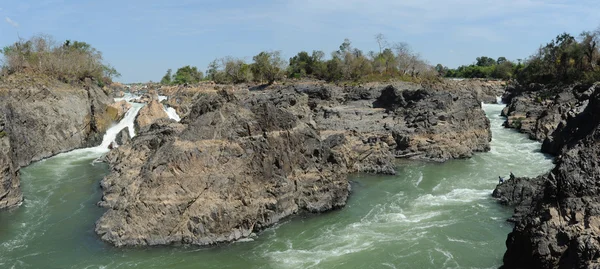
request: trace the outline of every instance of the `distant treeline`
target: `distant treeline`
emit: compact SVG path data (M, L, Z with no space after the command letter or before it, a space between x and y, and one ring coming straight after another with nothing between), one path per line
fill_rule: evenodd
M577 38L567 33L562 33L545 45L541 46L537 52L524 61L519 59L517 64L507 60L504 56L495 60L488 57L478 57L474 64L453 69L449 69L441 65L436 65L436 70L442 75L446 77L477 78L514 79L524 85L532 83L551 84L561 83L566 84L577 82L584 82L588 83L600 81L600 52L598 46L600 35L600 28L592 32L583 32Z
M390 44L383 35L379 34L375 37L379 50L365 53L361 50L352 46L351 42L347 39L327 58L325 52L316 50L311 52L302 51L287 61L282 58L280 51L263 51L252 57L252 62L248 63L243 58L227 57L216 59L209 64L205 76L197 67L185 66L179 69L174 74L170 68L161 80L161 84L172 84L195 83L204 79L226 84L235 83L246 83L250 82L271 84L276 81L286 78L311 78L329 81L372 81L392 79L415 81L438 79L439 75L434 68L421 58L417 53L413 52L408 44L402 42Z
M92 47L90 44L84 42L67 40L62 43L56 43L51 36L44 35L39 35L26 40L22 39L9 46L2 48L1 52L4 57L0 75L7 75L18 73L42 74L66 82L72 82L81 81L89 77L101 86L111 82L113 78L121 75L111 66L104 63L101 52Z
M500 57L496 60L486 56L476 57L476 62L473 64L465 66L460 66L456 69L450 69L439 64L435 68L441 76L452 78L479 78L498 79L507 80L513 78L516 73L523 67L520 60L518 64L516 64L508 60L504 57Z

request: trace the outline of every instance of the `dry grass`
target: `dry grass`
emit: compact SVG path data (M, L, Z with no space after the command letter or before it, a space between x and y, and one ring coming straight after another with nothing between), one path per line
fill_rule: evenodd
M120 75L110 66L103 64L102 59L102 54L85 42L72 41L67 41L59 45L49 36L41 35L32 37L28 40L20 40L12 45L3 48L2 53L4 56L4 64L2 70L4 76L17 73L36 75L44 75L49 77L58 79L64 82L82 81L86 78L90 78L95 80L100 84L104 84L109 83L112 76Z

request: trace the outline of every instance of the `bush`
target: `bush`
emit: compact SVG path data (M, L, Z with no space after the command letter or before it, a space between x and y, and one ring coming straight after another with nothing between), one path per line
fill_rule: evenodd
M103 63L102 54L88 43L68 40L58 46L51 37L44 35L39 35L26 40L21 39L12 45L3 48L2 53L4 57L3 73L7 74L20 73L24 73L43 74L66 82L79 81L89 78L96 80L100 84L107 84L111 82L113 77L119 77L120 75L112 66Z

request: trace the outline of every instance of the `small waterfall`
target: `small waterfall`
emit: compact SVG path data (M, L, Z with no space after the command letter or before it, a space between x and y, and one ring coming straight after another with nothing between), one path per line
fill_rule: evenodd
M145 104L133 103L129 103L133 105L126 113L123 119L117 124L108 129L103 138L103 140L99 148L108 150L109 145L114 142L119 132L125 128L128 128L130 137L135 137L135 132L134 125L135 119L139 111Z
M496 103L499 104L504 104L502 100L502 97L500 96L496 96Z
M178 122L181 120L181 119L174 108L170 107L169 107L165 105L164 108L165 111L169 117L169 118L174 120Z
M163 105L163 109L167 114L169 118L179 122L181 119L174 108L170 107L167 105ZM161 102L167 100L168 100L168 96L164 96L160 95L158 97L159 102Z

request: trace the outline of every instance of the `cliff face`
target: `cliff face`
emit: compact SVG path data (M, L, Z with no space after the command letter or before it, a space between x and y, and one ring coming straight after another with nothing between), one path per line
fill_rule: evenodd
M263 229L290 215L303 212L322 212L345 205L350 186L345 175L352 172L395 174L393 161L395 157L441 160L466 157L474 152L489 149L489 123L474 95L467 91L446 92L409 84L400 89L396 87L341 87L323 84L297 84L288 86L275 86L263 91L236 90L202 91L192 103L180 103L190 109L180 123L164 120L157 120L130 142L110 152L107 159L111 165L111 172L102 182L104 195L100 205L109 209L96 224L96 231L103 239L117 246L133 245L186 244L205 245L238 240ZM170 100L177 100L178 96L170 96Z
M22 194L20 188L20 184L17 172L12 156L9 137L6 135L4 114L0 114L0 187L0 208L4 208L16 205L20 203L22 199Z
M600 153L600 90L595 86L582 89L567 88L564 95L572 94L574 89L577 102L561 116L562 120L543 145L550 151L559 155L555 168L547 175L532 179L523 179L511 180L498 186L493 195L503 202L518 206L512 219L515 223L515 228L509 235L507 241L507 251L504 257L505 268L595 268L600 266L600 186L600 161L598 157Z
M63 152L100 143L104 133L119 115L110 112L107 106L111 101L101 89L92 85L89 80L87 86L75 87L57 82L45 83L39 83L33 80L25 81L7 81L0 83L0 109L2 116L3 134L0 138L0 160L4 169L0 183L0 208L16 205L23 199L19 189L18 171L20 167L25 166L35 161ZM4 198L2 193L9 193Z

